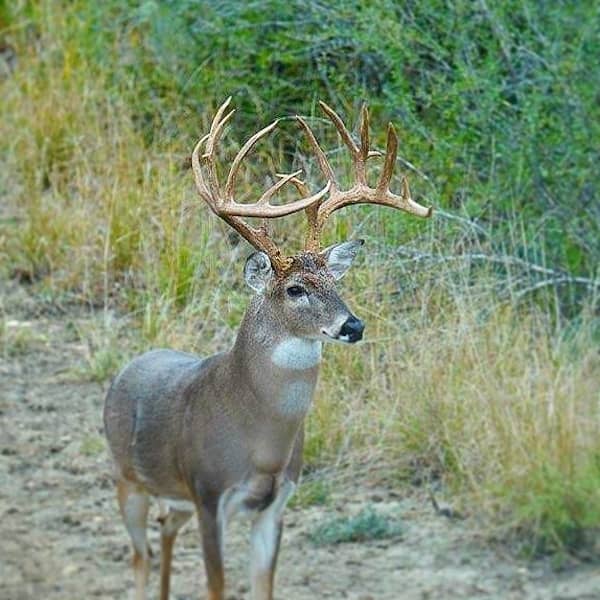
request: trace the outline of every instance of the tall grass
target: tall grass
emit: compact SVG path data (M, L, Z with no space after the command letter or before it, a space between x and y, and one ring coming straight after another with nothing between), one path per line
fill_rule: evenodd
M336 352L326 360L319 398L309 425L309 451L315 451L314 460L352 461L353 457L383 460L400 480L417 478L432 483L441 479L446 489L461 496L466 512L492 516L489 529L499 535L527 531L527 551L581 549L587 530L598 526L600 493L600 433L598 320L588 313L576 324L557 328L543 312L518 310L509 303L499 302L476 286L449 290L441 304L432 294L404 295L403 300L410 308L404 313L395 312L391 293L382 301L381 281L376 297L370 289L360 294L371 333L359 354ZM452 273L438 270L435 286L442 286Z
M527 31L536 33L540 54L528 57L526 40L519 46L510 14L493 15L482 1L478 14L495 31L489 57L513 51L522 61L506 76L507 65L476 54L484 44L461 47L473 25L457 30L456 47L449 47L440 23L461 24L410 4L385 26L370 62L402 60L398 44L386 56L380 42L402 35L413 69L405 78L391 73L374 96L374 118L392 112L410 128L399 167L419 155L428 169L411 169L414 187L442 209L431 223L416 223L395 213L362 207L340 215L326 233L328 241L359 235L368 239L365 254L344 283L343 297L367 323L367 342L354 349L327 348L316 406L309 417L306 462L311 467L367 460L381 463L397 482L415 470L443 484L474 512L491 515L490 532L529 534L533 551L577 548L600 523L599 325L594 235L593 166L587 159L589 139L581 140L585 111L590 105L579 73L535 26L543 16L530 11ZM80 334L90 342L89 377L105 379L116 360L135 351L164 345L209 353L229 347L249 296L241 281L241 264L249 248L235 241L196 199L185 159L223 93L224 78L245 72L236 53L225 66L213 59L211 70L180 88L187 68L181 43L163 49L160 62L152 42L172 40L177 25L186 41L194 3L182 3L174 21L157 19L176 4L145 3L140 9L112 1L103 6L82 1L25 3L0 16L4 37L19 59L1 78L0 138L3 166L0 176L0 275L31 283L33 292L63 303L81 302L104 309L106 319ZM284 120L281 135L259 149L240 183L240 194L250 197L265 183L265 172L295 162L307 167L307 180L317 181L316 170L291 123ZM563 176L569 169L583 209L561 234L556 225L569 214L557 173L537 173L533 151L547 125ZM545 74L576 103L571 153L567 155L555 129L566 125L563 101L550 108L531 86L531 111L523 110L524 88ZM346 110L352 106L343 89L346 84L365 90L370 80L352 81L346 71L333 81L331 30L318 29L324 45L313 66L327 68L312 94L323 93ZM362 73L373 76L365 54L373 11L390 9L386 1L363 12L327 11L328 28L358 22L352 55ZM276 117L260 103L257 88L240 90L241 105L255 108L234 133ZM278 88L290 100L302 63L289 47L282 67L289 83ZM315 119L314 124L341 172L349 167L332 132ZM277 235L291 250L300 244L299 219L278 226ZM389 99L408 83L416 89L416 107L395 104ZM504 132L498 101L513 85L516 96L501 101L517 108ZM594 44L586 23L575 57ZM213 32L209 40L218 58L227 44ZM561 58L540 71L533 67L555 53ZM276 102L268 85L264 91L269 110ZM225 142L225 160L240 143ZM579 8L565 27L576 30ZM310 112L311 95L306 104L288 109ZM164 66L170 59L179 70L175 76ZM551 207L547 217L533 199ZM576 78L565 86L569 67ZM493 85L484 86L488 66ZM483 100L479 112L468 103ZM203 100L190 101L190 89ZM471 3L457 3L468 13Z

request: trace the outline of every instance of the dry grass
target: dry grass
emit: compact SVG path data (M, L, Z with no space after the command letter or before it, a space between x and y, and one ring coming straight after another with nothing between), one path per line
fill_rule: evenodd
M576 321L566 322L550 310L556 303L516 303L514 296L497 296L498 274L486 269L465 272L446 262L424 272L400 259L390 244L377 247L376 238L390 239L389 222L395 215L361 211L339 219L332 237L361 232L374 247L344 284L346 300L367 323L368 342L357 348L327 349L317 402L308 422L307 462L313 466L331 462L384 461L389 472L401 478L414 469L442 482L474 512L494 515L491 529L502 532L534 531L533 551L579 546L588 531L600 526L600 442L598 328L596 298ZM108 74L84 62L68 40L62 40L60 57L51 52L61 23L53 22L38 39L47 48L41 59L35 49L21 49L19 70L1 82L0 145L4 159L0 248L4 276L15 275L35 283L35 291L57 300L82 302L103 308L107 317L98 330L81 333L90 344L89 378L108 378L116 363L126 359L109 316L116 309L133 340L127 352L158 346L171 346L207 354L230 345L249 296L241 284L241 262L248 248L229 243L225 229L195 204L190 175L182 166L182 151L157 142L148 145L134 126L128 106L116 95L106 94ZM437 247L428 237L443 239L448 248L460 252L466 236L437 221L415 243L429 253ZM291 244L299 241L294 225L286 225L279 234ZM23 342L12 338L10 353Z
M593 319L584 320L575 331L556 331L545 316L514 311L509 307L483 307L469 300L469 292L464 289L459 310L447 310L437 316L412 312L387 322L378 341L376 334L355 358L341 352L327 361L316 410L310 422L313 448L318 439L319 456L336 457L345 463L353 453L384 461L399 478L416 477L434 482L441 479L449 493L458 495L466 512L491 516L490 526L499 536L525 529L533 533L528 550L555 549L565 542L572 549L581 544L584 530L598 524L600 493L600 413L599 397L600 359L592 337Z

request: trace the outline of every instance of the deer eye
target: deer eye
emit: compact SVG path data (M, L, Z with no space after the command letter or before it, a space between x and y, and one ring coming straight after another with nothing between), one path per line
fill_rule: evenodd
M292 298L297 298L301 296L305 293L305 289L298 285L294 285L289 287L286 289L288 296Z

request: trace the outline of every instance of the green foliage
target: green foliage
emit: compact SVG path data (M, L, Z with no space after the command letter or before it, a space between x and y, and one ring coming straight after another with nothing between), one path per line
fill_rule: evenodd
M523 551L530 555L537 555L558 552L585 553L589 545L591 534L600 521L600 454L596 454L594 461L587 465L573 465L570 473L565 476L565 472L557 469L554 465L541 465L530 480L527 491L520 486L512 490L509 498L518 508L518 516L526 523L537 523L532 535L527 536L531 541L523 544Z
M47 342L46 338L32 330L29 323L7 323L3 317L0 321L0 357L8 357L25 356L34 349L43 348Z
M321 506L329 503L331 495L331 488L328 482L322 479L315 479L311 480L303 480L300 485L296 490L289 503L290 508L304 508L317 505Z
M124 363L123 358L118 352L111 348L104 348L93 352L88 359L85 369L81 373L83 378L100 383L107 381L117 373L119 369Z
M313 543L318 546L328 545L351 542L361 542L402 537L404 529L399 520L390 516L377 511L372 506L368 506L355 516L349 517L338 517L331 519L320 525L311 533L310 538Z
M504 245L509 238L518 254L577 273L592 273L599 261L599 184L595 140L600 137L600 109L595 92L600 81L598 6L591 2L546 5L535 2L506 2L496 5L461 0L453 3L339 2L329 3L271 0L264 2L208 2L201 0L91 3L81 0L73 4L52 3L64 16L58 28L54 22L52 32L70 52L61 54L60 45L49 59L72 71L83 67L105 73L109 92L127 99L135 124L147 141L178 140L181 152L188 152L198 132L197 114L208 112L232 93L238 110L236 129L246 135L274 116L299 113L314 114L316 99L324 99L346 115L355 115L358 101L369 100L376 123L390 118L403 130L401 156L415 165L422 177L414 177L414 188L436 206L454 209L491 226L495 242ZM41 131L49 165L66 163L72 148L68 118L56 119L54 131ZM49 25L47 11L27 5L11 15L15 23L29 17L37 29ZM279 139L288 154L296 154L296 130L289 127ZM390 224L390 241L403 234ZM382 127L375 140L382 143Z
M87 435L82 441L80 447L80 453L86 456L92 457L100 455L106 451L106 442L104 438L97 435Z
M130 345L133 339L125 335L127 326L116 322L106 316L102 319L82 328L75 326L75 333L80 340L85 343L87 349L83 362L73 371L75 376L84 381L91 381L103 384L115 376L131 356L132 351Z

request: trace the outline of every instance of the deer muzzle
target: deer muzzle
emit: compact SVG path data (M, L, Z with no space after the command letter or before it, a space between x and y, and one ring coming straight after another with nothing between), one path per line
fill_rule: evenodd
M350 343L354 343L359 341L363 338L364 323L353 315L350 315L348 319L343 324L338 335L338 339Z

